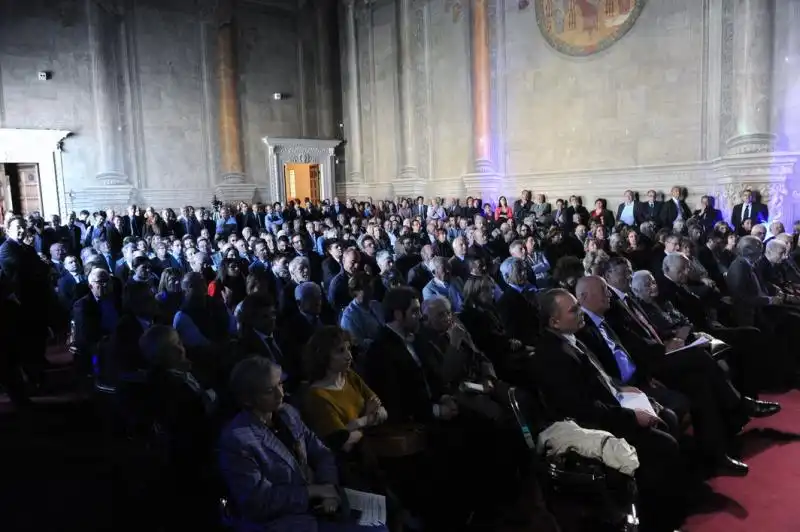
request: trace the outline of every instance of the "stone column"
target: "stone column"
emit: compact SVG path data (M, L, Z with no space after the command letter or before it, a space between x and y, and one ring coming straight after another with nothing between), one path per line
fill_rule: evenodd
M234 51L233 0L222 0L219 5L218 17L217 50L217 72L219 83L219 132L221 176L223 183L235 184L244 182L244 169L242 161L240 106L236 80L237 76L236 60Z
M118 64L122 51L123 44L121 38L123 34L124 12L121 4L111 1L98 2L91 0L87 3L88 26L92 76L92 89L95 115L98 156L96 178L106 184L124 184L128 183L121 154L122 137L121 110L120 105L122 94L118 81L118 67L125 67Z
M727 141L728 154L735 154L765 152L771 151L775 137L772 133L770 125L772 85L771 80L773 62L774 10L774 0L737 0L734 11L734 34L733 67L734 99L733 108L735 115L736 131L734 137Z
M344 35L344 59L343 70L346 74L343 79L343 85L345 112L346 119L345 124L346 152L347 176L349 181L362 181L364 177L362 173L362 162L361 127L359 97L359 84L357 53L355 0L345 0L343 17Z
M411 0L396 0L398 27L399 71L399 94L401 129L400 142L401 144L399 178L418 178L418 173L415 161L416 156L414 118L414 99L413 95L414 87L414 68L411 47L412 34L411 23Z
M315 9L315 20L317 64L318 129L320 138L333 138L337 136L334 132L333 123L333 111L330 66L331 57L330 36L328 28L330 22L330 2L320 2Z
M487 17L487 0L472 0L472 33L471 37L472 53L472 89L473 111L474 173L479 174L494 174L494 169L492 164L491 113L490 67L489 32Z

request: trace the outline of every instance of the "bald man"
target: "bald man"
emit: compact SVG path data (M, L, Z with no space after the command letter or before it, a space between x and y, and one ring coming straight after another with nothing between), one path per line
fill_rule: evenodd
M644 411L623 408L618 401L619 390L613 380L602 368L589 348L576 338L586 319L579 303L573 295L563 289L551 289L540 295L540 316L543 328L536 354L532 359L532 372L538 389L542 394L551 413L558 418L571 418L581 425L606 430L618 437L624 438L636 448L640 464L635 476L641 497L642 526L648 530L671 531L682 523L686 500L686 470L675 438L662 429L661 419Z
M640 390L653 398L669 410L660 416L669 426L673 434L677 435L679 428L677 420L682 419L689 413L691 406L689 400L683 394L665 387L653 379L646 364L637 364L634 354L628 351L617 334L604 318L610 307L610 291L605 280L598 276L589 276L578 279L575 293L586 318L583 326L576 335L595 355L605 370L620 389L624 391L631 388Z

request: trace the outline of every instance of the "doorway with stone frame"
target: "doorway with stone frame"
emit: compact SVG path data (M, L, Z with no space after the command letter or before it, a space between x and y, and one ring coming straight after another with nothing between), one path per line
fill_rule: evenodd
M0 164L13 168L16 164L15 176L22 170L23 176L21 194L25 195L25 201L20 196L19 203L25 203L32 210L37 210L47 219L54 214L65 216L68 209L61 155L61 142L72 133L64 130L0 129ZM11 191L4 187L2 195L10 194L8 201L12 201ZM34 209L35 205L37 189L38 191L38 209ZM12 210L21 209L22 205L18 207L12 203ZM3 176L11 172L5 170L1 172Z
M9 213L20 214L24 216L36 213L42 214L41 183L39 175L38 163L20 163L10 162L8 163L0 163L0 219L5 220Z
M336 140L263 137L263 141L266 147L268 186L260 189L261 200L270 203L278 201L285 203L287 200L299 198L302 202L306 197L312 198L314 184L316 187L316 199L321 200L331 200L335 194L334 150L342 141ZM302 182L298 179L298 171L303 174L302 183L308 182L309 194L300 194L297 185ZM287 178L291 170L295 170L295 194L292 194L291 181ZM308 180L304 177L308 172Z

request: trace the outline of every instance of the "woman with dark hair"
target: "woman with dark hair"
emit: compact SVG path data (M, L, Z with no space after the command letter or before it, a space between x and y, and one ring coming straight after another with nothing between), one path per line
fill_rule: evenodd
M241 266L241 260L238 258L230 258L226 257L222 261L219 268L216 279L208 284L208 295L223 302L228 309L232 312L239 303L243 300L246 295L246 281Z
M499 378L513 382L512 372L514 353L523 352L525 348L520 340L510 337L497 310L495 302L494 291L495 284L489 276L484 275L470 277L464 285L463 294L464 300L460 320L472 336L476 347L487 356L497 370Z
M504 196L500 196L498 200L498 204L494 212L494 218L497 223L501 223L513 218L513 210L508 204L507 198Z
M183 294L181 290L181 278L182 274L180 270L176 268L168 267L162 272L156 294L156 300L160 307L160 316L159 321L167 325L171 325L175 315L183 303Z
M595 207L590 214L590 220L593 220L604 227L609 230L614 227L615 222L613 213L607 208L607 201L603 198L598 198L595 202Z
M574 294L578 279L585 276L585 271L582 260L574 256L564 256L557 261L553 275L553 279L558 288L563 288Z
M369 388L358 374L351 369L353 359L350 349L350 335L338 327L326 326L316 331L307 344L303 353L304 375L310 384L303 401L304 418L312 429L334 450L351 451L362 438L364 429L384 422L387 418L387 414L376 394Z

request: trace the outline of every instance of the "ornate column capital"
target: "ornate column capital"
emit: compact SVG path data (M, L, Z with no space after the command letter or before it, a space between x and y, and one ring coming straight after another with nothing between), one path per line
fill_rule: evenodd
M769 206L770 220L779 220L784 214L784 201L788 193L787 180L794 174L799 157L794 154L785 154L751 153L749 154L727 156L715 163L713 170L717 175L715 190L717 198L717 207L727 214L731 212L734 205L739 202L743 191L748 189L758 193L762 202Z

